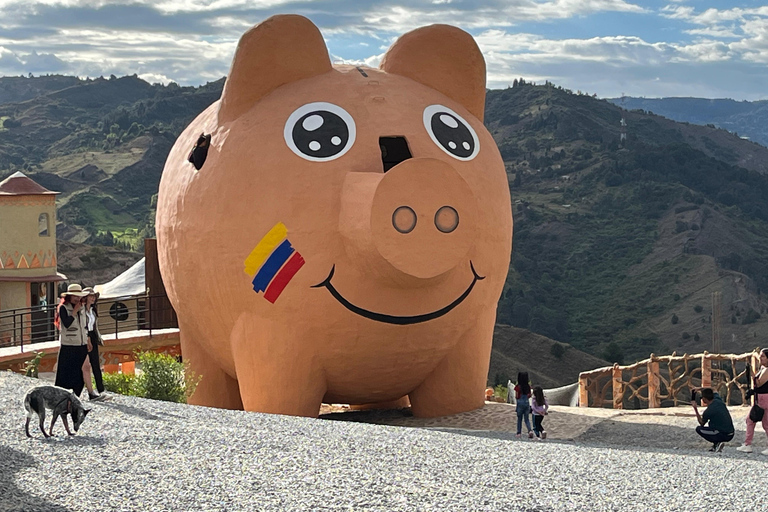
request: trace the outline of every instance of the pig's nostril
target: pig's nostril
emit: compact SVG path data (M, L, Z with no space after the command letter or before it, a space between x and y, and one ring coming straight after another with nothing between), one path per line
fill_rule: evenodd
M410 233L415 228L417 219L414 210L407 206L399 206L394 212L392 216L392 224L397 231L403 234Z
M444 206L436 211L434 222L438 230L444 233L451 233L458 227L459 221L459 216L457 211L452 206Z

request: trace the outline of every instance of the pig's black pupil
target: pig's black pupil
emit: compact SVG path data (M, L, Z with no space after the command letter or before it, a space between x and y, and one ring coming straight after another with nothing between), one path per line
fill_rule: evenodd
M306 113L297 121L292 130L292 138L299 151L308 156L318 158L326 158L334 156L341 152L346 146L349 139L349 128L343 119L334 113L322 110Z
M443 148L457 157L464 158L471 156L474 152L475 144L472 134L466 125L459 119L447 112L437 112L431 116L431 126L433 134Z

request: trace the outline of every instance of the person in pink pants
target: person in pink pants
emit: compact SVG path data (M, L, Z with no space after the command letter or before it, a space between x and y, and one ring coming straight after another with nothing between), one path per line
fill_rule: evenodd
M768 348L763 348L760 353L760 361L761 367L755 376L754 381L754 389L756 396L757 404L767 412L763 414L762 423L762 427L768 437ZM746 436L744 444L736 449L739 451L749 453L753 452L752 445L756 423L750 419L748 414L746 420ZM761 451L762 455L768 455L768 449Z

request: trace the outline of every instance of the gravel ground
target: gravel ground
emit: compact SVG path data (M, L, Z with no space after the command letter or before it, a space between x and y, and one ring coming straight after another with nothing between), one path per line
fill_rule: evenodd
M92 403L92 411L76 436L68 437L59 421L53 439L45 440L37 429L32 440L25 437L22 398L26 390L40 382L10 373L0 373L0 511L130 511L347 510L416 511L420 510L545 511L643 511L750 510L763 499L766 458L758 454L747 456L732 450L719 455L691 449L609 447L586 442L569 443L516 441L493 432L442 431L301 418L202 408L114 395L112 401Z

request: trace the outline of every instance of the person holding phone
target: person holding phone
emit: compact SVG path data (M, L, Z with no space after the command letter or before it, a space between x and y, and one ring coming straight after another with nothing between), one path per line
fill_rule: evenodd
M693 390L691 404L693 406L699 425L696 429L697 433L706 440L712 443L712 448L708 451L717 452L722 452L724 445L733 439L735 431L730 413L718 393L716 393L710 388L701 388L701 403L707 407L701 415L699 412L696 401L696 390Z

